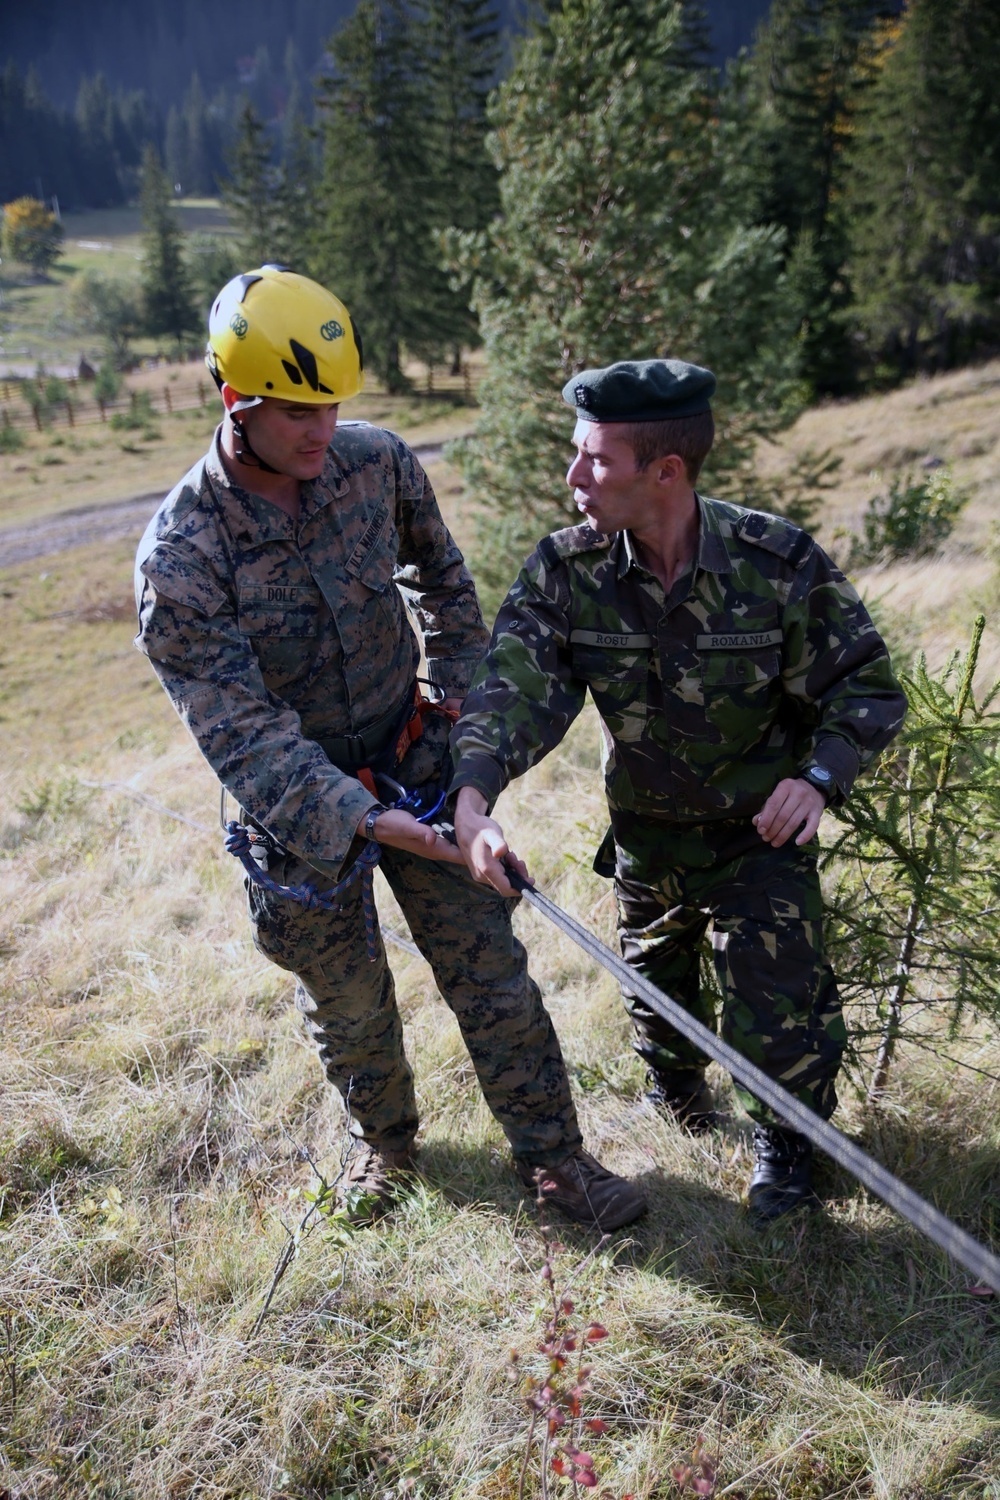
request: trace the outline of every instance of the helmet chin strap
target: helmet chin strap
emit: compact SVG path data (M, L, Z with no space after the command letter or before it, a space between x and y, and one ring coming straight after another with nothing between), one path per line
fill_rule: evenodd
M270 465L257 454L253 448L241 419L230 412L230 418L237 440L234 449L234 456L239 463L267 473L276 474L281 472Z

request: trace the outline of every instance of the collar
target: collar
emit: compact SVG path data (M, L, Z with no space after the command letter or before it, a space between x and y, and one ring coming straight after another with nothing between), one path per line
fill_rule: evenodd
M221 447L222 425L217 429L206 460L206 475L218 504L224 508L229 525L234 535L247 545L260 544L276 540L295 540L299 528L333 501L342 497L349 490L349 483L332 449L328 449L322 473L316 480L303 482L300 489L300 514L298 523L273 503L243 487L225 465Z
M722 511L710 500L696 492L695 497L698 510L698 540L694 570L726 575L733 571L733 561L725 540L732 534L732 528ZM647 572L638 558L631 533L627 530L617 534L613 544L617 577L622 578L632 568Z

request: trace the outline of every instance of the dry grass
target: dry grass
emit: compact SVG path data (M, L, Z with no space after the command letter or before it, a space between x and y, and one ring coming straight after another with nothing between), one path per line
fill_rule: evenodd
M1000 390L1000 360L945 375L922 379L889 394L856 401L831 402L806 411L780 445L761 451L762 473L781 472L791 456L807 450L830 450L843 458L838 484L824 505L820 534L828 540L838 527L855 530L870 495L880 492L895 471L917 471L926 458L942 458L951 466L958 486L971 494L972 500L957 529L957 540L979 547L987 540L995 518L1000 486L994 454L1000 435L997 397Z
M64 412L39 434L13 383L0 381L0 422L5 409L23 437L23 448L11 453L0 452L0 528L28 524L34 519L85 506L101 504L159 491L165 495L181 475L201 456L218 421L220 405L201 361L140 371L128 377L127 388L150 393L155 415L151 428L122 431L101 423L87 386L79 386L76 428L69 428ZM470 411L443 393L390 397L371 383L371 388L343 408L344 419L367 420L405 432L411 442L437 445L464 432L470 425ZM167 390L174 410L166 411Z
M252 1332L287 1233L300 1219L313 1161L337 1162L343 1122L291 1007L290 980L257 956L247 934L237 873L214 830L216 786L129 638L130 547L91 548L0 575L0 717L6 754L0 776L0 989L7 1025L0 1065L0 1490L18 1499L384 1500L398 1496L514 1500L526 1422L506 1358L537 1339L540 1245L532 1207L521 1199L457 1033L421 959L393 954L422 1113L423 1180L390 1222L355 1234L321 1228L305 1238L259 1335ZM749 1166L747 1131L733 1111L721 1135L693 1142L640 1105L641 1075L613 985L534 912L518 919L565 1048L589 1145L646 1184L653 1210L631 1236L618 1236L578 1289L580 1311L607 1324L611 1337L596 1348L589 1410L609 1423L594 1449L608 1490L658 1500L674 1495L670 1471L702 1434L721 1452L719 1494L749 1500L995 1500L1000 1465L1000 1362L994 1304L967 1295L966 1277L835 1169L825 1169L826 1212L757 1234L740 1207ZM850 1097L841 1118L894 1168L976 1232L995 1235L1000 1174L996 1083L971 1072L904 1055L879 1131ZM603 826L595 722L586 715L559 754L506 795L500 812L545 889L606 938L614 931L610 888L588 868ZM994 588L987 555L958 551L946 560L870 573L865 592L932 651L965 632L972 606ZM460 536L466 527L453 474L434 471ZM998 1048L969 1042L969 1060L996 1076ZM184 823L130 799L125 788L174 811ZM589 1239L567 1228L567 1264Z

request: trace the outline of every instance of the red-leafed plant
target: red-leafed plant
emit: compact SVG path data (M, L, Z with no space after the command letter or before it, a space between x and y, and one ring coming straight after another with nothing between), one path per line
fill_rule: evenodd
M699 1435L691 1454L691 1461L674 1466L671 1472L679 1491L682 1496L689 1493L711 1499L716 1493L718 1459L710 1457L706 1449L704 1436Z
M572 1268L561 1288L557 1285L556 1262L565 1247L558 1243L546 1219L546 1206L540 1194L538 1201L544 1255L541 1277L545 1291L545 1322L543 1336L535 1348L544 1361L541 1372L525 1374L521 1390L530 1416L517 1492L518 1500L524 1500L526 1481L539 1430L541 1435L540 1474L542 1500L551 1500L550 1475L569 1481L574 1498L583 1490L595 1490L599 1483L594 1456L583 1447L587 1434L599 1436L607 1431L607 1424L598 1417L584 1417L583 1406L592 1368L584 1362L589 1348L609 1336L606 1328L598 1322L579 1323L572 1291L609 1239L606 1235ZM519 1374L521 1355L513 1349L510 1359L513 1378ZM603 1489L597 1500L618 1500L609 1489ZM619 1500L636 1500L633 1495L623 1495Z

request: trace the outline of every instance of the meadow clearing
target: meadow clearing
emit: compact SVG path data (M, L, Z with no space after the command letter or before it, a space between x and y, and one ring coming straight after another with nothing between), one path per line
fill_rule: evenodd
M342 1118L291 1005L291 980L256 955L247 933L238 868L222 849L216 785L132 641L132 537L122 536L0 571L0 992L6 1024L0 1054L0 1495L18 1499L386 1500L399 1496L502 1500L541 1494L536 1455L521 1478L528 1422L520 1384L540 1335L543 1248L533 1205L521 1196L458 1035L421 958L391 950L422 1111L421 1179L389 1221L360 1232L315 1213L299 1233L320 1173L335 1177L343 1145ZM719 1464L713 1494L740 1500L996 1500L1000 1495L1000 1348L995 1300L969 1295L968 1277L836 1169L821 1169L826 1209L758 1232L740 1206L750 1163L749 1134L720 1075L713 1078L729 1114L720 1134L691 1140L641 1104L642 1075L613 983L532 911L518 921L571 1066L587 1143L616 1169L640 1177L652 1201L650 1216L600 1250L573 1288L580 1317L604 1323L584 1411L608 1427L588 1442L606 1495L663 1500L685 1493L671 1473L702 1439ZM786 446L833 447L845 460L819 529L831 543L892 470L943 456L973 497L943 556L871 569L858 580L893 641L938 661L965 642L977 607L989 615L983 679L1000 672L994 544L998 363L803 416ZM977 1231L1000 1235L999 1048L979 1033L952 1044L952 1064L903 1049L884 1108L873 1116L847 1081L838 1122L937 1205ZM211 403L156 413L158 436L133 455L134 435L89 423L85 449L62 423L0 458L0 529L61 509L164 489L202 452L213 421ZM543 889L608 941L615 925L611 889L589 869L604 827L596 723L588 711L561 751L504 796L500 814ZM468 424L469 411L422 398L395 402L374 392L352 412L387 422L415 441L436 442ZM438 458L428 464L450 523L463 544L473 533L456 475ZM560 1226L559 1277L594 1243L582 1229ZM260 1321L281 1255L297 1233L297 1252ZM403 930L383 886L379 904L393 930Z

